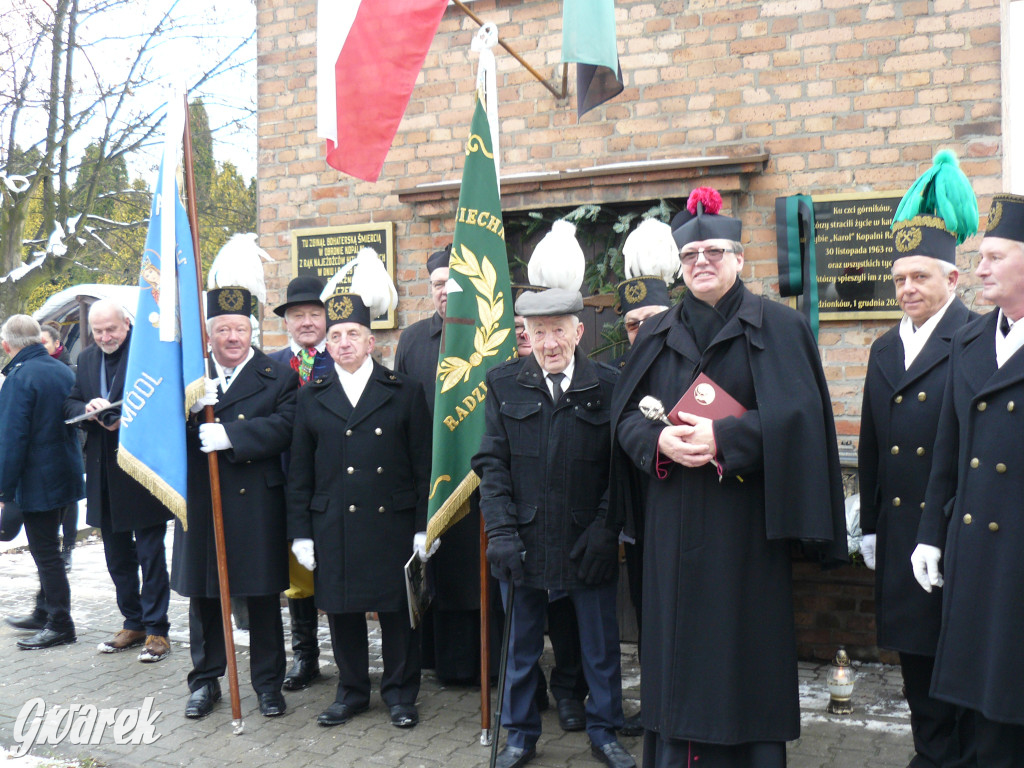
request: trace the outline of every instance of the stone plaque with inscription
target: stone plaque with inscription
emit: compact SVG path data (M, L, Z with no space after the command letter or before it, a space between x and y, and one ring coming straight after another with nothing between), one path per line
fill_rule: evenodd
M394 222L380 222L366 224L292 230L292 276L313 275L328 281L364 247L372 248L381 258L393 282L395 278ZM393 329L397 327L397 312L393 310L372 320L372 329ZM347 276L344 285L350 285L350 280Z
M813 196L815 224L815 248L819 303L820 320L871 319L898 319L903 315L896 301L891 269L895 256L890 225L902 195L897 193L881 193L876 195L854 196Z

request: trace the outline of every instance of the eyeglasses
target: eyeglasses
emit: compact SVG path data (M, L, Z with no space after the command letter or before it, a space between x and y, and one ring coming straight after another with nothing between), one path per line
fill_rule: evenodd
M695 264L700 255L703 254L706 260L710 263L716 263L721 261L726 253L732 253L733 251L729 249L712 248L701 249L682 251L680 257L682 264L689 266Z

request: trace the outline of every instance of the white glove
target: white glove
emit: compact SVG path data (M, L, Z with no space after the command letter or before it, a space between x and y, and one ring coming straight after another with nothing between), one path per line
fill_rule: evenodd
M429 551L426 550L426 532L419 532L414 535L414 540L413 545L414 551L422 562L426 562L438 549L440 545L440 539L435 539Z
M206 453L231 449L232 445L230 440L223 425L218 423L204 423L199 426L199 435L201 443L201 450Z
M864 534L862 538L860 549L862 555L866 566L871 570L875 570L876 564L876 534Z
M293 541L291 550L299 564L311 572L315 570L316 564L313 540L308 538L298 538Z
M190 413L195 414L201 411L208 405L213 406L217 404L218 400L217 389L218 385L217 381L207 377L204 379L205 393L190 407Z
M938 567L943 553L940 548L925 544L918 544L910 557L915 578L924 590L930 593L933 587L943 587L943 577Z

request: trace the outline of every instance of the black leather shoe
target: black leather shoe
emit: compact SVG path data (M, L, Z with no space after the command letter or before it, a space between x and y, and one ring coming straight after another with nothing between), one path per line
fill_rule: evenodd
M634 759L617 740L599 747L591 744L591 752L593 756L611 768L636 768L636 763Z
M568 732L581 731L585 729L586 725L586 716L583 702L575 699L567 698L558 701L557 706L559 723L562 730Z
M205 717L211 713L214 705L221 697L220 685L216 680L207 683L192 693L189 698L184 713L187 718L198 719Z
M258 693L258 698L260 713L265 717L277 717L285 714L286 708L286 704L284 696L279 692L266 692L264 693Z
M418 711L414 704L397 704L390 707L390 717L392 725L401 728L411 728L417 725L419 721Z
M632 716L626 718L622 727L618 729L618 733L623 736L630 737L642 736L644 730L641 719L641 712L639 711Z
M285 690L294 691L302 690L308 687L314 680L320 676L319 664L317 659L308 659L296 657L293 665L286 675L283 682L283 687Z
M76 642L76 635L74 630L63 631L59 631L44 628L34 635L23 640L16 642L18 647L25 650L32 650L49 648L55 646L74 643Z
M507 745L497 755L495 764L495 768L519 768L526 765L532 758L536 756L536 751L534 747L526 748L519 748Z
M41 616L34 613L29 615L20 617L6 617L5 622L10 626L18 630L31 631L38 631L45 628L47 618L45 614Z
M318 725L326 727L345 724L355 716L367 710L369 706L356 707L342 703L334 702L316 718Z

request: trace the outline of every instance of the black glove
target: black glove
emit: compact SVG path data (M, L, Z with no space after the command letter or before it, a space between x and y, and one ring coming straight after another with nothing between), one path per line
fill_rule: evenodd
M615 573L618 563L618 535L606 527L604 519L598 519L590 524L576 542L569 555L571 560L579 560L578 576L588 586L598 585L609 581Z
M496 578L516 584L521 584L523 580L523 556L525 552L525 548L516 531L499 530L489 534L486 555L492 566L492 572Z

